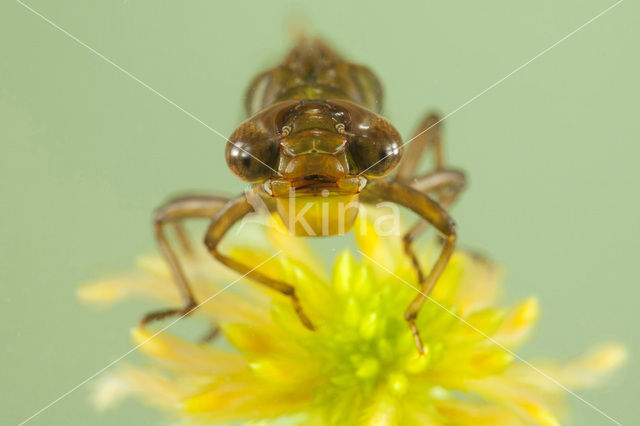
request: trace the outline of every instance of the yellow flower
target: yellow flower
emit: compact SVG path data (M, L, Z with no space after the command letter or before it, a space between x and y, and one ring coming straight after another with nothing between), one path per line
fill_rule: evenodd
M270 244L252 243L235 247L232 255L256 266L270 257L274 247L283 251L259 269L295 285L305 310L317 326L315 333L301 325L287 298L243 280L203 304L194 315L219 325L223 333L212 343L202 344L164 332L155 336L152 330L134 329L132 338L149 360L149 367L123 366L100 381L94 396L99 408L109 405L121 397L133 394L190 423L275 422L282 424L329 425L469 425L559 424L565 392L556 382L570 388L590 386L623 361L625 353L621 346L609 345L565 366L534 362L536 369L514 357L514 352L527 338L538 317L538 303L533 297L507 309L494 306L499 290L500 272L485 260L458 250L420 314L417 321L425 346L424 356L420 356L402 314L415 293L416 275L402 249L399 237L378 237L368 222L361 222L355 226L358 248L364 255L357 261L348 249L338 256L329 276L300 238L290 238L272 227L262 233ZM94 302L110 302L132 297L151 298L173 305L180 303L169 272L160 258L143 258L139 263L143 275L90 284L80 289L80 298ZM205 300L237 277L214 263L205 252L183 259L199 301ZM435 243L421 248L421 262L427 266L435 253Z

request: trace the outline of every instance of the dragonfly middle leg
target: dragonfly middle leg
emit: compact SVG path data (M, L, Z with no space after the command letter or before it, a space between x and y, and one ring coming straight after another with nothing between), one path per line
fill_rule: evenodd
M444 169L431 172L411 180L410 186L427 195L434 194L438 195L438 202L443 209L448 209L456 200L466 186L466 176L460 171L449 169ZM423 282L425 278L422 268L412 247L412 243L422 234L428 229L429 225L428 221L417 221L403 236L403 244L405 252L410 259L416 272L419 282Z

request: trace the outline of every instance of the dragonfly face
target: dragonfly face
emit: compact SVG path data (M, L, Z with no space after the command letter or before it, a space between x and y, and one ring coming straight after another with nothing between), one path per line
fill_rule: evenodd
M305 236L318 236L339 234L349 231L356 217L358 209L358 195L366 186L368 179L379 178L391 172L399 162L401 155L401 138L391 124L376 114L351 102L343 100L326 100L300 101L294 100L278 103L246 121L233 133L227 146L226 158L230 169L241 178L249 182L260 184L267 194L275 199L280 216L294 234Z

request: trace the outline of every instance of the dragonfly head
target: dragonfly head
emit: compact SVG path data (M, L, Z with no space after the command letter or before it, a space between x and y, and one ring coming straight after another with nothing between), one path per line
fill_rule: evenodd
M317 218L319 222L328 216L338 218L346 216L354 220L337 202L357 205L358 195L366 186L368 180L382 177L391 172L399 162L401 154L401 140L397 131L385 119L351 102L343 100L291 100L277 103L254 116L241 125L231 137L227 147L227 161L232 171L244 180L261 185L268 195L275 198L279 213L287 223L284 217L298 214L300 209L318 210ZM297 233L312 234L301 230Z

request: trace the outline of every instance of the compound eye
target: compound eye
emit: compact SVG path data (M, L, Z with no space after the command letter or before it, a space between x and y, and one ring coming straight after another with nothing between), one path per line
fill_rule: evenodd
M380 117L376 116L366 125L361 125L353 131L354 135L353 139L349 142L349 153L352 160L357 167L358 173L372 179L382 177L392 172L399 162L401 158L402 150L401 137L393 126L388 122Z
M245 126L241 126L230 138L226 148L226 161L231 171L240 178L245 181L252 183L262 182L272 176L277 165L279 150L278 142L261 132L255 132Z

